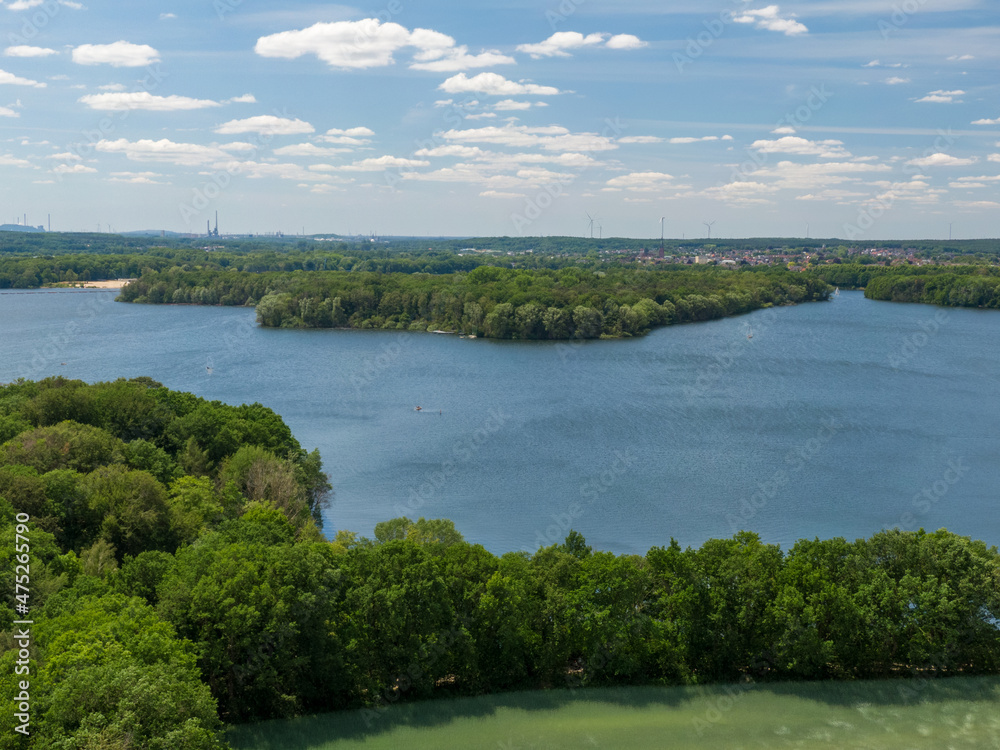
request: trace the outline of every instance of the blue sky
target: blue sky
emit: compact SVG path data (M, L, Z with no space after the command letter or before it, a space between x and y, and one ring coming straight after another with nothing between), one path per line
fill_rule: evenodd
M1000 236L1000 12L994 0L803 0L773 4L740 0L570 0L458 3L400 0L350 5L252 0L201 0L165 4L8 0L0 2L0 224L21 217L65 231L159 229L200 232L218 210L221 232L370 233L385 235L590 235L589 212L602 236L658 237L662 215L667 237L704 237L711 221L713 237L804 236L853 239L934 238L961 238Z

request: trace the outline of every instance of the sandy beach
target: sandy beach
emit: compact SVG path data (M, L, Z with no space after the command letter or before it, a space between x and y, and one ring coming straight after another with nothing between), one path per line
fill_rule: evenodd
M100 289L112 289L110 290L120 289L135 279L115 279L117 280L93 281L89 281L80 283L69 288Z

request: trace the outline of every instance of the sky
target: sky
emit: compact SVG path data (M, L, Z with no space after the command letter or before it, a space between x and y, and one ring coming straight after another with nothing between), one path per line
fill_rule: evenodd
M474 3L398 0L350 5L282 0L184 0L174 3L55 0L0 0L0 223L51 224L53 231L161 230L202 233L218 211L220 233L373 234L381 236L585 236L667 238L822 237L863 240L1000 237L1000 8L994 0L800 0L775 4L743 0L478 0Z

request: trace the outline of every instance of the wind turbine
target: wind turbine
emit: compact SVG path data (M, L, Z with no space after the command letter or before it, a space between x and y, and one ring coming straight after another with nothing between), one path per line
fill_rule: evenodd
M710 222L703 222L703 224L707 227L708 231L708 238L710 241L711 237L711 230L712 226L716 223L716 220L714 220Z
M603 226L598 221L598 227L599 233L597 238L602 239L603 235Z
M590 238L593 239L594 237L593 232L595 220L594 218L590 216L589 212L585 212L589 221Z

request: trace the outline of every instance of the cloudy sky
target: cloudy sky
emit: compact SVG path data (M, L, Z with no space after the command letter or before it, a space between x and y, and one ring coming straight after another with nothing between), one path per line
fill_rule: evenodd
M658 237L662 215L667 237L704 237L712 221L712 237L801 236L865 239L948 237L1000 237L1000 10L994 0L800 0L773 5L743 0L479 0L474 3L398 0L350 5L258 0L187 0L165 4L62 0L0 0L0 222L43 224L51 212L53 230L202 230L218 210L221 232L370 233L385 235L589 235L593 215L595 236Z

